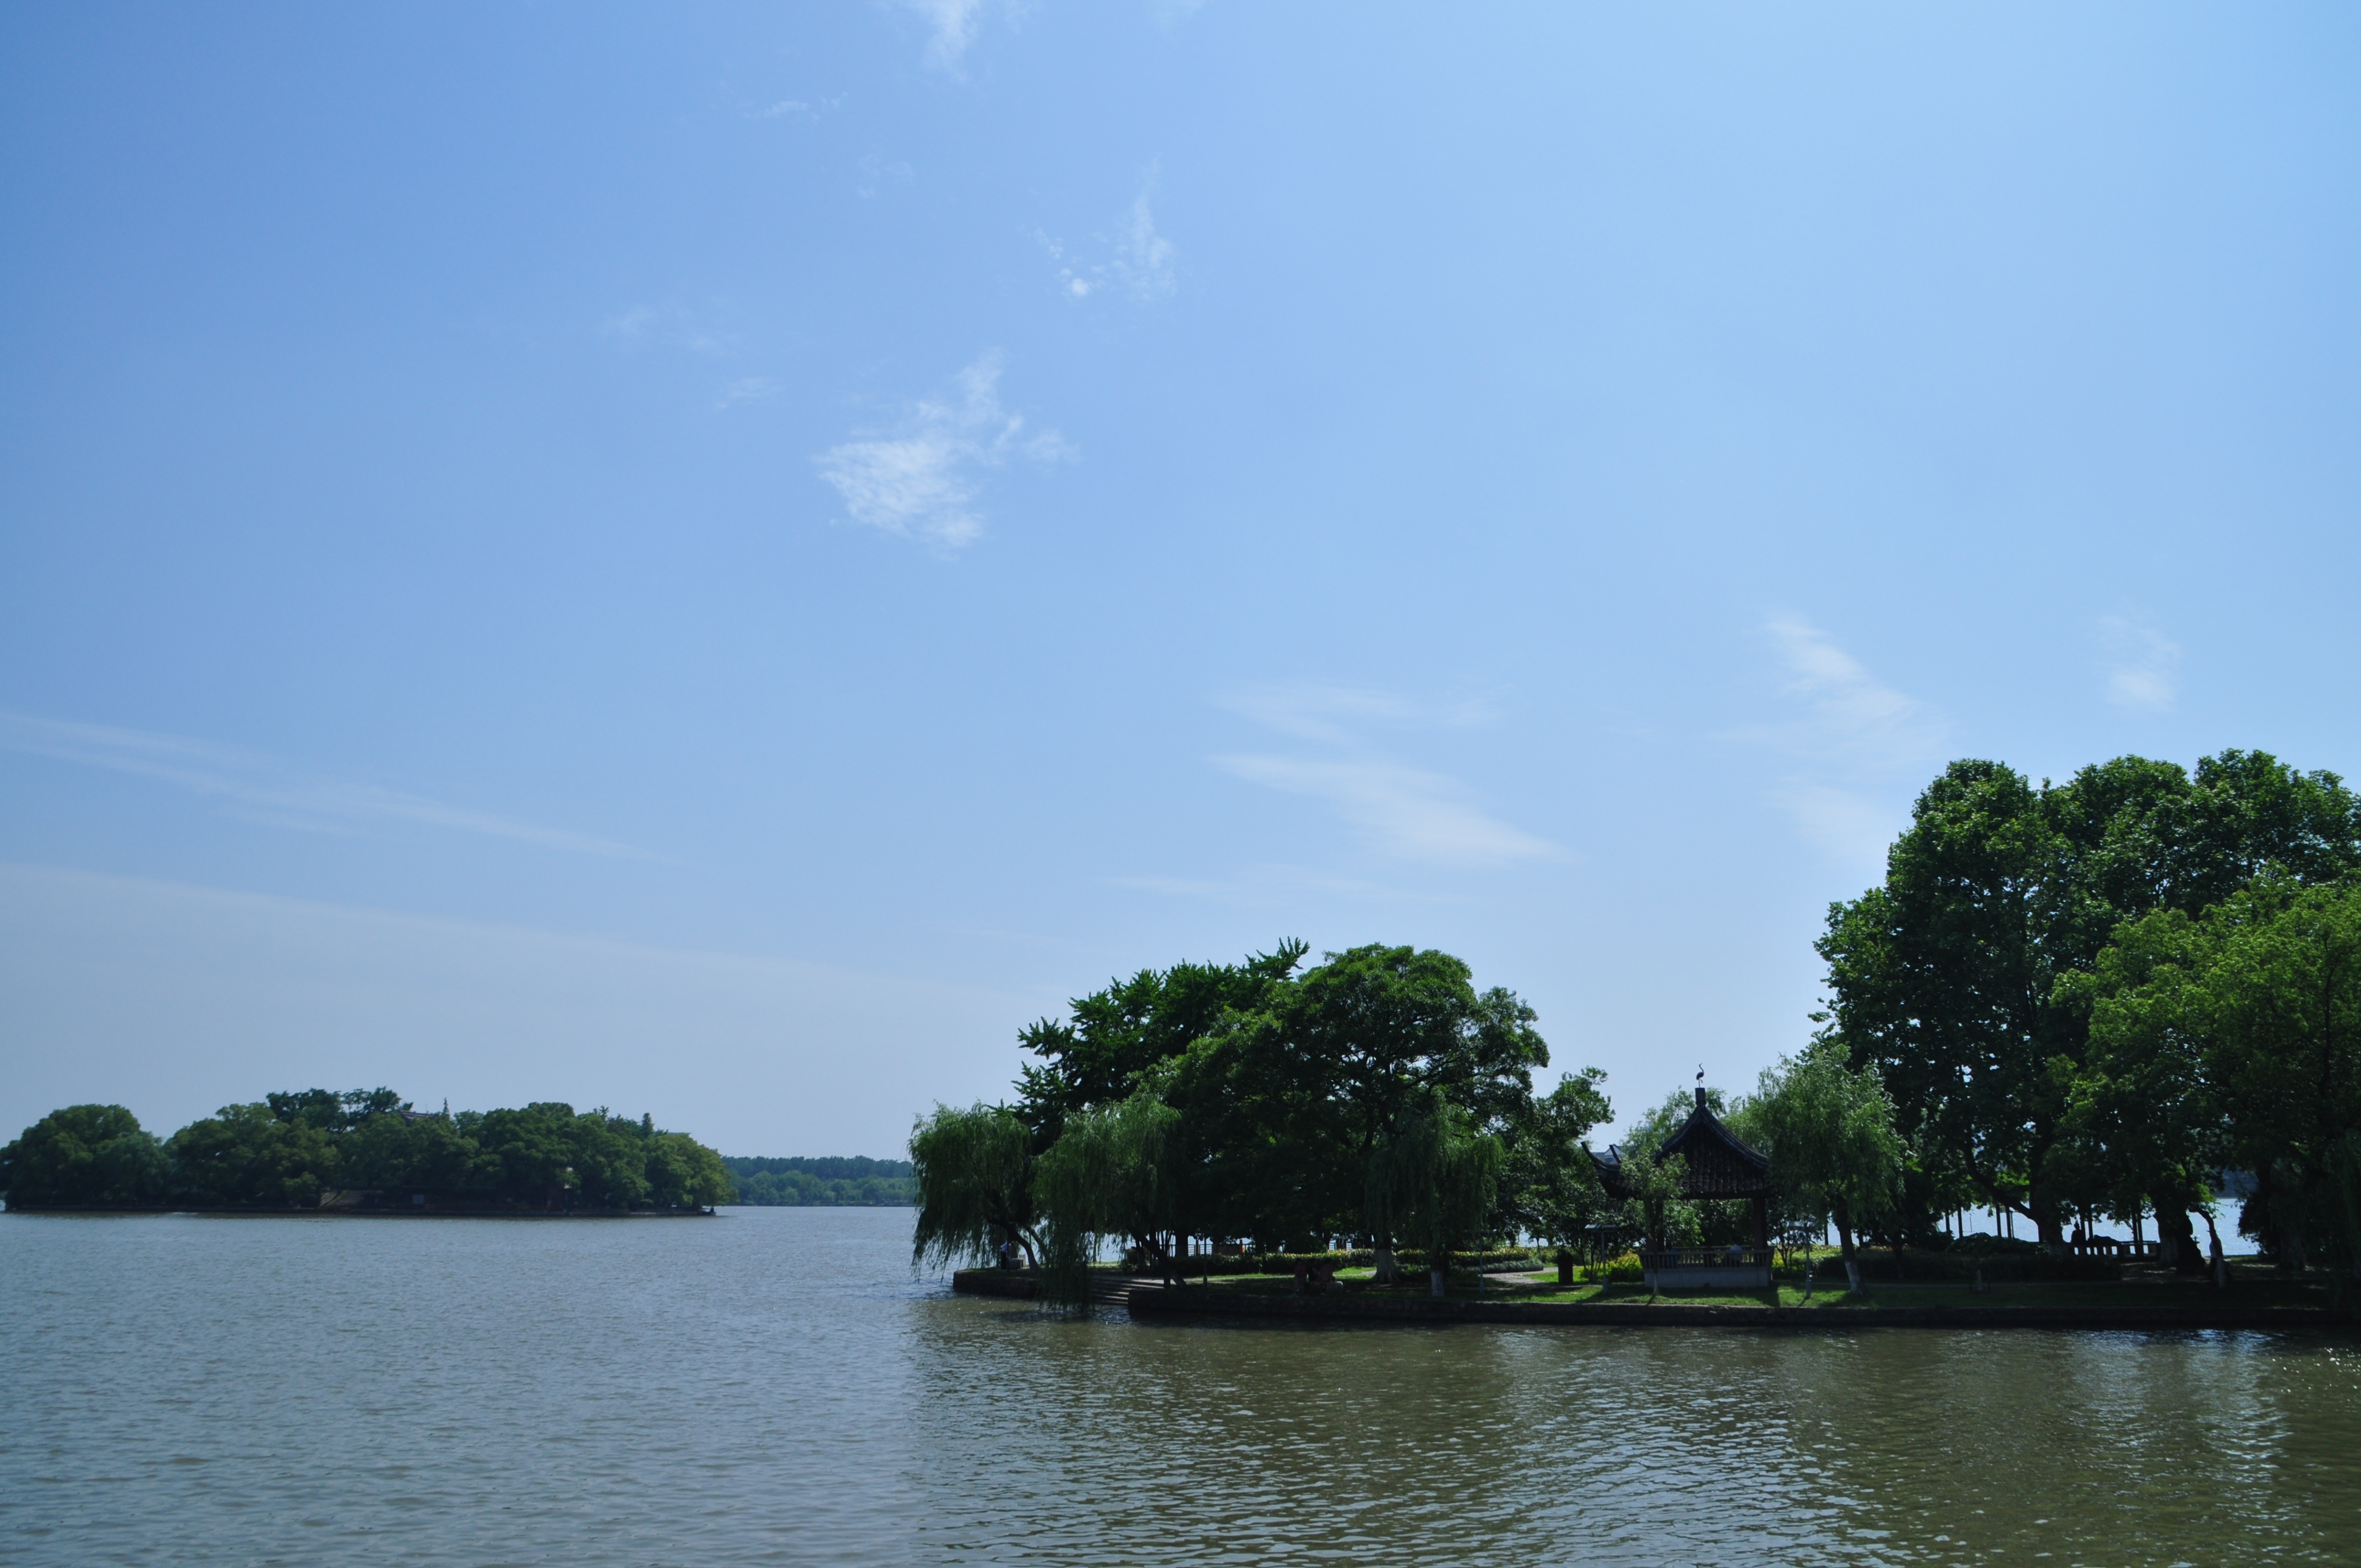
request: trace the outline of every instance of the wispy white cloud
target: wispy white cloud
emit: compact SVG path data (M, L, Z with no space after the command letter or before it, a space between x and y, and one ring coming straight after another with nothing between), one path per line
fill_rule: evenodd
M841 104L846 100L843 93L817 100L782 99L762 107L744 111L744 117L751 120L785 119L818 120Z
M1464 784L1447 774L1404 764L1372 749L1364 739L1370 729L1402 730L1467 727L1487 721L1490 711L1478 703L1433 703L1389 692L1318 682L1239 686L1216 700L1271 731L1320 747L1319 755L1227 754L1211 760L1232 776L1284 793L1327 801L1380 852L1408 860L1464 867L1563 858L1560 848L1487 814Z
M143 777L232 804L251 820L312 831L347 831L368 822L404 822L526 842L553 849L646 861L663 859L647 851L607 839L534 825L384 787L307 773L261 754L214 743L129 729L62 721L0 711L0 749Z
M895 432L837 444L813 459L822 477L838 490L853 521L951 550L972 543L983 532L983 519L974 508L988 473L1018 457L1042 463L1077 458L1078 452L1053 428L1027 435L1025 418L1004 410L996 394L1002 357L993 350L959 373L955 398L917 403Z
M1170 896L1253 907L1274 907L1298 905L1308 894L1329 894L1358 900L1407 901L1420 896L1376 883L1335 876L1312 868L1290 865L1252 866L1229 878L1133 876L1106 879L1109 885Z
M890 187L909 184L916 177L914 168L906 161L889 159L883 153L872 152L860 159L855 166L859 178L856 183L857 193L864 199L873 199Z
M900 8L917 15L928 27L929 36L925 56L927 65L957 76L965 53L977 38L987 8L984 0L899 0Z
M1136 298L1145 302L1170 296L1174 291L1173 246L1157 231L1150 208L1150 190L1144 186L1137 196L1116 241L1115 267L1118 275Z
M709 356L724 356L737 352L745 345L742 336L714 323L711 312L697 313L673 300L631 305L601 323L601 333L628 344L674 347Z
M2119 617L2105 617L2097 624L2100 639L2106 656L2105 696L2116 706L2157 711L2169 710L2177 697L2177 680L2180 649L2155 629Z
M1235 686L1216 698L1219 705L1280 733L1331 744L1350 744L1356 739L1357 724L1374 722L1395 726L1468 727L1487 722L1494 716L1488 705L1474 701L1441 703L1415 700L1395 693L1315 682Z
M1157 229L1150 203L1155 176L1153 169L1112 235L1098 237L1107 247L1104 261L1092 261L1075 248L1037 229L1035 237L1056 265L1060 291L1074 300L1084 300L1113 288L1121 290L1141 303L1150 303L1171 295L1177 289L1173 244Z
M1863 864L1879 861L1901 822L1896 801L1897 778L1938 758L1945 733L1942 722L1920 701L1880 681L1822 630L1800 619L1782 616L1763 627L1777 663L1781 707L1775 717L1740 728L1736 736L1784 755L1785 769L1770 785L1771 800L1789 816L1806 839L1839 860Z
M1468 802L1464 785L1446 776L1383 762L1346 760L1310 760L1264 755L1233 755L1214 758L1215 763L1235 776L1280 791L1330 801L1383 852L1408 859L1464 867L1560 857L1556 847L1488 816Z
M1803 716L1781 720L1767 729L1798 749L1824 758L1834 753L1874 765L1916 762L1940 746L1941 729L1917 700L1881 683L1819 629L1795 618L1777 618L1764 628L1784 666L1785 696L1804 705Z
M773 377L752 376L736 379L726 387L713 407L718 411L723 411L741 403L767 400L776 396L784 389Z

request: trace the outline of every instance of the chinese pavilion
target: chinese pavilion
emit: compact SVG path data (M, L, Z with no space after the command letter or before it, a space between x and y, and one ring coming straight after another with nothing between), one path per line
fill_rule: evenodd
M1752 1211L1753 1245L1642 1253L1642 1261L1651 1289L1715 1286L1766 1289L1772 1283L1772 1256L1768 1231L1769 1200L1775 1194L1768 1174L1768 1157L1738 1139L1709 1109L1705 1090L1699 1087L1691 1116L1655 1152L1659 1161L1679 1155L1685 1163L1679 1196L1688 1200L1748 1201ZM1623 1200L1636 1196L1623 1180L1622 1150L1611 1144L1604 1155L1592 1154L1602 1186L1609 1197Z

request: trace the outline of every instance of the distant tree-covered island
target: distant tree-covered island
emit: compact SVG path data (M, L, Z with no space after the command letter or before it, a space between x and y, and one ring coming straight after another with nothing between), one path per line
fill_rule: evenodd
M2361 804L2335 773L2300 771L2261 752L2226 751L2195 767L2126 756L2037 784L1997 762L1955 762L1922 793L1876 886L1831 906L1818 944L1828 998L1808 1036L1743 1096L1681 1088L1602 1156L1586 1141L1611 1114L1596 1069L1535 1094L1532 1075L1550 1061L1532 1008L1443 951L1377 944L1332 954L1307 970L1301 942L1233 964L1184 963L1117 981L1019 1035L1030 1053L1009 1103L939 1108L914 1130L917 1261L996 1260L1038 1266L1044 1296L1073 1305L1088 1300L1087 1264L1110 1245L1170 1278L1199 1241L1269 1254L1367 1250L1381 1285L1412 1250L1431 1264L1439 1294L1449 1258L1522 1237L1643 1249L1804 1247L1832 1225L1848 1265L1861 1240L1925 1252L2015 1250L2063 1265L2102 1220L2157 1227L2153 1253L2167 1271L2207 1275L2221 1194L2243 1195L2235 1223L2284 1275L2361 1276ZM1707 1116L1761 1179L1742 1202L1718 1198L1684 1168L1681 1131ZM1966 1211L1992 1212L2001 1234L1966 1236Z
M185 1209L247 1212L604 1213L698 1212L732 1200L733 1181L717 1152L685 1134L658 1129L650 1116L631 1117L551 1102L481 1112L420 1111L389 1089L337 1092L318 1089L267 1095L261 1102L231 1105L159 1139L122 1105L81 1104L52 1112L0 1151L0 1195L11 1209Z
M915 1201L915 1180L910 1161L854 1157L723 1157L723 1164L736 1182L736 1203L753 1206L910 1206Z

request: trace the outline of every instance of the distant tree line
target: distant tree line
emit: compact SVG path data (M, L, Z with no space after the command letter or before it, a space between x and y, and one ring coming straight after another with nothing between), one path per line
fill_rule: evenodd
M0 1151L0 1194L11 1207L187 1208L269 1211L397 1206L461 1209L601 1212L700 1207L730 1201L732 1179L717 1153L686 1135L657 1129L650 1117L632 1118L553 1102L480 1112L419 1112L389 1089L340 1092L319 1090L269 1094L262 1102L232 1105L159 1140L120 1105L77 1105L52 1112Z
M735 1181L737 1203L759 1206L907 1206L914 1202L916 1184L909 1161L851 1157L723 1157L723 1164Z
M2153 1214L2172 1261L2202 1269L2189 1213L2207 1212L2223 1171L2252 1173L2241 1228L2290 1267L2315 1259L2361 1267L2361 806L2334 773L2298 772L2260 752L2224 751L2194 770L2129 756L2037 786L1996 762L1955 762L1922 794L1878 888L1831 907L1822 939L1830 1000L1806 1047L1766 1072L1749 1097L1709 1096L1735 1135L1769 1156L1780 1227L1792 1243L1834 1223L1849 1256L1858 1237L1939 1246L1946 1215L1975 1206L2023 1216L2052 1253L2078 1223ZM1585 1139L1612 1113L1595 1068L1535 1095L1532 1077L1550 1060L1532 1009L1507 989L1477 991L1466 963L1437 951L1370 945L1301 968L1308 948L1293 942L1233 965L1183 963L1116 981L1019 1034L1030 1053L1011 1103L939 1108L914 1129L917 1259L936 1264L1006 1255L1042 1267L1051 1297L1082 1299L1084 1263L1109 1242L1167 1271L1194 1236L1298 1253L1351 1236L1375 1249L1382 1277L1398 1242L1435 1255L1520 1234L1558 1242L1616 1228L1660 1245L1739 1239L1743 1205L1682 1200L1679 1163L1653 1156L1695 1107L1682 1091L1642 1118L1622 1151L1621 1199L1608 1200Z

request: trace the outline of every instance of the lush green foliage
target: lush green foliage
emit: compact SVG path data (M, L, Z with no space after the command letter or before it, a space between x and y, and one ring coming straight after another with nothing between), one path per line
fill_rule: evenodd
M268 1210L393 1204L440 1209L620 1210L687 1208L729 1201L731 1182L717 1154L686 1135L657 1130L652 1123L549 1102L482 1113L417 1113L387 1089L340 1093L320 1090L269 1095L264 1102L233 1105L182 1128L159 1147L121 1107L76 1107L52 1113L0 1153L0 1176L11 1205L90 1204Z
M122 1106L85 1104L64 1108L47 1115L0 1151L0 1194L16 1206L140 1207L160 1202L169 1188L170 1174L163 1148L153 1135L143 1131L133 1114Z
M2092 1049L2073 1087L2094 1142L2119 1154L2127 1174L2173 1189L2206 1168L2244 1168L2257 1178L2249 1223L2270 1249L2300 1266L2314 1249L2345 1270L2361 1266L2361 880L2308 888L2269 873L2193 919L2179 909L2160 910L2127 926L2073 993L2089 1003Z
M1117 1103L1069 1113L1060 1135L1037 1163L1035 1187L1043 1214L1043 1297L1056 1304L1079 1307L1089 1300L1087 1268L1104 1238L1126 1239L1165 1230L1175 1214L1182 1173L1179 1166L1178 1113L1143 1086Z
M907 1206L915 1201L916 1183L909 1161L851 1157L723 1157L723 1163L736 1183L737 1203L758 1206Z
M1744 1130L1771 1160L1772 1179L1791 1208L1834 1218L1845 1257L1853 1257L1856 1226L1885 1218L1900 1194L1905 1150L1894 1126L1894 1108L1874 1064L1853 1068L1841 1042L1823 1036L1796 1060L1786 1060L1766 1072L1742 1122Z
M1819 949L1829 964L1833 1039L1856 1067L1874 1067L1894 1103L1906 1151L1889 1224L1899 1235L1928 1236L1940 1212L1970 1203L2002 1205L2027 1216L2054 1250L2075 1216L2155 1211L2183 1266L2197 1264L2186 1214L2207 1204L2207 1179L2231 1162L2251 1168L2267 1191L2259 1226L2268 1245L2301 1250L2301 1233L2333 1223L2334 1169L2354 1123L2326 1092L2292 1115L2286 1090L2247 1092L2272 1074L2247 1070L2291 1050L2319 1067L2323 1036L2292 1020L2293 995L2334 967L2332 905L2361 869L2361 804L2334 773L2301 773L2265 754L2233 751L2202 761L2193 775L2172 764L2127 756L2039 787L1996 762L1954 762L1921 796L1880 886L1832 908ZM2290 938L2263 914L2271 900L2309 911L2311 938ZM2273 1041L2240 1054L2232 1039Z
M1298 974L1306 948L1290 942L1235 965L1187 964L1141 973L1073 1003L1068 1019L1035 1023L1020 1037L1038 1059L1023 1069L1016 1106L939 1111L920 1124L910 1146L919 1171L918 1257L937 1261L994 1256L1005 1245L1048 1259L1052 1275L1072 1276L1103 1242L1118 1243L1150 1266L1168 1267L1181 1237L1250 1239L1258 1252L1310 1252L1343 1235L1448 1248L1532 1229L1572 1234L1602 1200L1581 1139L1609 1113L1594 1069L1535 1100L1531 1075L1549 1060L1532 1010L1509 991L1477 991L1466 965L1444 952L1377 945L1334 955Z
M2300 773L2262 753L2226 751L2195 769L2127 757L2038 786L1996 762L1955 762L1921 795L1879 886L1832 908L1818 949L1828 964L1830 1008L1805 1051L1765 1074L1751 1099L1712 1108L1771 1159L1776 1234L1792 1248L1833 1217L1850 1255L1858 1233L1893 1245L1936 1240L1942 1213L1989 1202L2026 1215L2053 1254L2074 1219L2155 1212L2184 1266L2198 1263L2187 1217L2225 1168L2255 1172L2249 1226L2283 1257L2315 1247L2361 1270L2361 1036L2356 1026L2361 805L2334 774ZM1139 971L1028 1027L1016 1105L936 1113L917 1133L919 1257L1048 1256L1054 1295L1079 1301L1082 1262L1112 1240L1143 1266L1165 1267L1184 1237L1248 1239L1258 1253L1301 1254L1358 1237L1388 1274L1397 1241L1444 1251L1521 1234L1562 1241L1621 1230L1661 1245L1741 1240L1755 1223L1747 1202L1683 1201L1680 1163L1657 1154L1696 1103L1683 1091L1642 1119L1620 1151L1629 1202L1608 1204L1583 1141L1611 1113L1594 1069L1534 1096L1532 1074L1549 1061L1531 1009L1508 990L1477 991L1460 959L1408 947L1359 947L1304 970L1301 943L1237 962Z
M1561 1245L1571 1242L1599 1219L1608 1205L1585 1140L1592 1129L1611 1119L1610 1104L1601 1088L1605 1074L1594 1067L1565 1077L1548 1095L1538 1097L1507 1145L1501 1180L1503 1203L1512 1229Z
M1405 1115L1395 1135L1378 1146L1368 1165L1363 1220L1371 1234L1411 1240L1422 1251L1438 1257L1484 1235L1494 1224L1503 1156L1500 1138L1477 1131L1468 1112L1446 1099L1439 1090L1430 1090L1423 1102Z
M963 1109L941 1106L917 1123L909 1144L917 1195L913 1263L940 1266L959 1261L993 1261L1005 1248L1021 1252L1027 1266L1038 1262L1042 1253L1032 1135L1023 1121L1006 1108L976 1105Z

